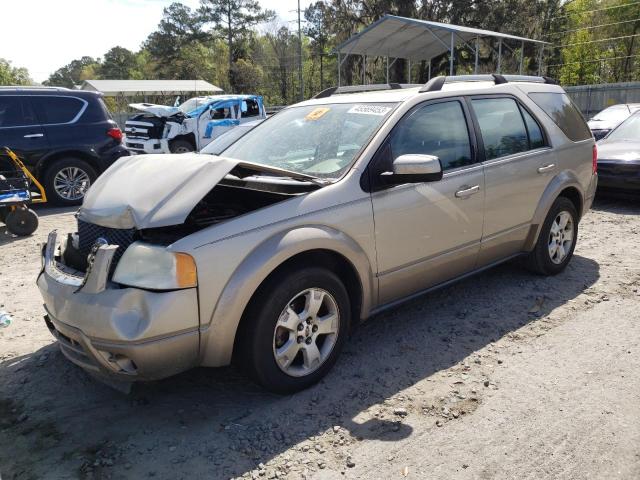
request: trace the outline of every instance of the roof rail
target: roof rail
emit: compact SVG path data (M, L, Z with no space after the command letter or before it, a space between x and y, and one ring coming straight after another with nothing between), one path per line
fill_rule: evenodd
M484 75L475 75L443 76L435 77L423 85L419 92L421 93L437 91L441 90L445 83L487 81L493 82L496 85L514 82L518 82L541 83L558 85L558 82L550 77L542 76L508 75L494 74L488 74Z
M419 85L393 83L388 84L381 84L359 85L335 87L331 87L324 90L315 95L312 99L317 99L329 97L333 95L365 92L391 90L406 88L413 88L419 86Z
M46 90L67 91L71 89L64 87L53 86L31 85L7 85L5 86L0 86L0 89L6 89L29 90Z

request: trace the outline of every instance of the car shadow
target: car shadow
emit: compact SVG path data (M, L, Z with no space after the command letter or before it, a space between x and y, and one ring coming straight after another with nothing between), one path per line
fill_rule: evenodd
M532 276L513 261L424 296L373 317L356 330L334 368L324 380L306 391L286 396L272 395L253 384L233 367L218 369L198 368L169 379L135 386L131 394L124 395L98 383L67 361L52 344L33 353L0 361L0 411L3 396L13 415L0 440L0 451L11 448L15 458L9 460L9 472L28 472L36 477L44 472L39 465L60 463L80 452L90 462L109 451L122 456L112 468L117 469L129 462L139 476L170 472L179 464L180 478L197 478L207 471L210 478L228 478L242 475L289 449L302 449L301 443L336 426L349 430L345 442L373 439L380 442L392 442L409 436L413 429L385 405L385 399L404 396L404 390L451 367L459 368L453 379L441 382L467 402L481 396L483 385L474 385L464 372L477 367L468 358L473 353L576 298L599 279L599 266L594 260L576 255L564 273L554 277ZM28 447L33 444L52 445L39 451ZM48 428L36 428L28 422L44 424ZM18 416L27 413L29 418L20 423ZM53 439L43 438L41 431L49 432ZM12 442L21 435L29 441ZM437 389L424 395L442 395Z
M595 198L591 209L595 211L601 211L615 214L620 216L627 215L636 215L640 214L640 194L636 195L629 194L612 191L598 191Z

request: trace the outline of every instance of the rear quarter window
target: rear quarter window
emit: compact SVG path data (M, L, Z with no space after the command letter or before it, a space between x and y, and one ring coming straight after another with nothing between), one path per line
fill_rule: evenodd
M84 108L86 103L78 98L58 96L32 96L32 102L40 119L42 124L63 124L72 122Z
M582 115L577 109L566 94L562 93L542 92L536 93L528 93L529 97L547 114L569 139L575 142L587 139L592 137L591 132Z

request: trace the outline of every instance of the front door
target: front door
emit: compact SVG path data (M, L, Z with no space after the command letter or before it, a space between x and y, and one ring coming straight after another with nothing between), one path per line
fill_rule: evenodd
M47 153L49 146L45 131L36 118L28 98L24 96L4 96L0 97L0 148L7 146L15 152L29 169L33 172L40 159Z
M455 98L422 104L413 109L394 129L381 150L382 154L377 155L370 171L373 176L390 169L394 159L403 154L429 154L440 158L444 173L442 180L434 182L400 185L372 193L378 266L379 304L385 304L454 278L475 268L482 234L484 199L484 183L483 166L476 161L475 138L466 104L462 99Z
M198 130L200 134L198 150L201 150L213 140L219 137L239 124L237 117L237 107L232 100L221 104L216 104L209 109L202 113L199 119Z

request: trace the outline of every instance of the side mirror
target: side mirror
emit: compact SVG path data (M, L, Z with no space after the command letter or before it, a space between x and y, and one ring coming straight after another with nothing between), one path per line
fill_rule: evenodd
M417 183L437 181L441 180L443 176L442 166L438 157L432 155L414 154L408 154L400 156L393 161L393 172L386 172L382 174L385 183L393 185L409 183Z

